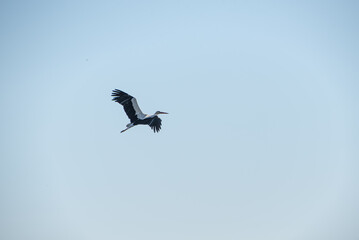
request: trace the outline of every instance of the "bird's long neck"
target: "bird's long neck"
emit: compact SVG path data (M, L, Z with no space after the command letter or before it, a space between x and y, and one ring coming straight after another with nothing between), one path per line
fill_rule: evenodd
M158 114L155 113L151 115L148 114L146 117L147 118L152 118L158 115Z

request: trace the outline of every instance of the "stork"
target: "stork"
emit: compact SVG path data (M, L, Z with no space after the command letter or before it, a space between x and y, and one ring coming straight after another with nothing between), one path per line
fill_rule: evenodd
M135 98L128 94L120 90L116 89L112 91L113 100L112 98L112 100L122 105L127 115L130 120L130 123L126 125L126 129L122 130L121 133L122 133L135 126L140 124L143 125L149 125L154 132L159 132L161 128L161 124L162 120L158 117L158 115L163 114L167 114L169 113L158 111L157 111L152 115L148 115L143 113L139 107L136 98Z

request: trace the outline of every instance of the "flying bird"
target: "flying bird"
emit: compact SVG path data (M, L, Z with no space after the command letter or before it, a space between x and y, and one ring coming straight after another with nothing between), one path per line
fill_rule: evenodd
M120 90L116 89L112 91L113 101L117 102L123 106L125 111L127 115L130 120L130 123L126 125L126 129L122 130L121 133L135 126L140 124L143 125L149 125L154 132L159 132L161 128L161 124L162 120L157 116L160 114L167 114L169 113L158 111L157 111L152 115L144 114L139 107L136 98L135 98L128 94Z

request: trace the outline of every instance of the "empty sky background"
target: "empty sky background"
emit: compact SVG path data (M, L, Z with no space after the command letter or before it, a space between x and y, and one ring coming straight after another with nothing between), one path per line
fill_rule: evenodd
M98 240L184 240L213 239L280 240L359 240L358 120L359 6L357 1L72 1L1 1L0 6L0 123L0 238L6 240ZM139 126L120 134L129 121L120 105L111 101L111 91L118 88L136 97L143 111L151 114L158 110L169 112L163 119L163 129L155 135L148 126Z

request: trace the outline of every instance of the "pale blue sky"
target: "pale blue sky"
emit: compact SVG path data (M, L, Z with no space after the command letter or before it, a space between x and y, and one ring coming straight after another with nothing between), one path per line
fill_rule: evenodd
M132 240L196 240L200 239L251 240L359 240L359 163L358 63L359 59L359 3L353 1L1 1L0 6L0 90L1 123L0 148L0 239L13 240L117 239ZM169 112L163 119L163 129L155 135L148 126L139 126L120 134L129 121L119 105L111 101L111 91L116 87L135 96L144 112L153 113L157 110Z

